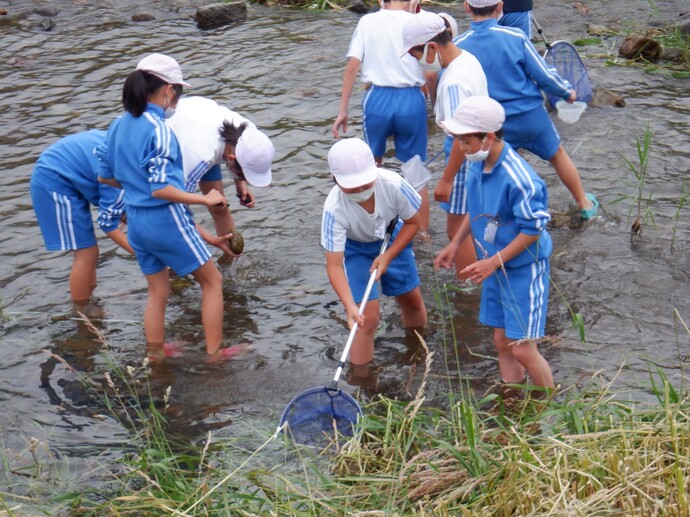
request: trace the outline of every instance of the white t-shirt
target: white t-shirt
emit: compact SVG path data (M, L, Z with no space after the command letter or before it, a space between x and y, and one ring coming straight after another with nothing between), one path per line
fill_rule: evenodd
M347 56L357 58L362 62L361 69L361 81L383 87L401 87L420 86L425 83L422 71L415 59L409 55L401 56L404 51L402 32L403 27L409 18L414 15L406 11L382 9L376 12L365 15L360 20L353 34Z
M434 108L436 123L452 118L458 104L465 98L479 95L488 96L488 90L486 77L481 65L475 56L463 49L461 55L454 59L441 75L437 87L437 96Z
M250 127L255 125L238 114L220 105L211 99L198 96L185 97L179 99L174 116L165 120L177 137L182 154L184 171L185 187L188 192L193 192L197 189L199 181L210 168L223 163L223 154L225 143L219 133L224 121L238 126L246 121Z
M411 185L398 174L386 169L378 169L378 177L375 183L374 197L375 201L375 209L373 214L369 213L356 202L346 197L338 185L334 185L325 202L322 220L321 245L327 252L342 252L345 248L346 239L367 243L373 242L385 238L385 230L392 220L397 216L404 220L411 218L418 210L421 203L421 198Z

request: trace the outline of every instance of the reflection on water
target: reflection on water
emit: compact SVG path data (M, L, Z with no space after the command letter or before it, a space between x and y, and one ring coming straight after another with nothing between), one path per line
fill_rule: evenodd
M229 343L251 343L251 351L230 362L208 365L205 360L200 313L201 291L190 282L175 283L167 314L167 340L183 343L184 354L149 365L148 388L158 401L171 386L168 412L175 432L195 440L211 428L232 434L248 428L271 430L285 404L300 391L330 382L347 335L343 312L327 280L319 238L321 207L330 186L325 157L332 142L329 129L338 106L345 52L358 16L351 13L312 13L250 5L246 24L202 32L189 20L187 2L158 0L146 4L156 21L136 24L129 19L140 4L129 0L104 5L93 1L58 1L54 29L48 33L36 27L42 18L32 11L39 1L10 2L8 17L2 19L3 58L0 62L0 242L0 296L6 300L27 289L29 294L7 310L10 318L0 326L3 356L0 372L0 424L8 450L20 450L30 435L47 440L74 456L87 455L85 444L119 447L126 433L105 411L101 401L81 386L81 377L127 366L140 367L146 355L141 320L147 285L134 260L102 237L97 295L105 315L95 324L109 346L102 345L81 322L59 317L70 313L67 279L71 262L69 255L45 252L29 199L29 176L40 150L64 135L92 127L104 128L119 112L123 78L145 52L169 52L180 61L194 93L209 96L250 118L270 135L276 147L273 187L254 190L258 207L247 210L230 201L247 244L243 258L222 268L225 281L225 336ZM677 330L674 308L689 322L687 289L690 271L688 208L675 215L690 154L690 98L687 82L623 67L605 67L601 49L582 49L594 83L625 96L627 108L590 108L575 125L554 121L587 186L602 201L602 216L584 225L566 216L554 228L553 280L547 332L558 338L543 349L558 382L568 386L600 370L611 376L623 362L626 366L617 382L633 388L645 385L650 361L677 375L680 358L688 356L688 336ZM432 210L432 243L419 246L416 251L430 322L423 338L435 356L427 379L428 403L442 403L450 390L485 392L499 377L490 330L477 324L479 291L456 286L451 274L432 270L433 255L445 242L445 218L436 205ZM366 400L379 393L407 400L414 396L422 380L426 357L412 336L401 329L394 301L384 300L375 361L365 373L346 369L341 388ZM641 239L629 243L631 200L615 201L636 192L623 158L635 159L635 142L648 126L654 131L648 179L656 225L645 228ZM563 16L568 6L539 6L539 19L551 38L574 39L583 35L589 19ZM553 211L572 214L568 193L550 168L530 157L535 169L547 179ZM610 1L587 2L599 24L614 22ZM351 104L351 136L361 136L360 89ZM582 344L570 322L575 311L584 317L587 342ZM441 149L442 132L431 126L430 157ZM646 1L620 3L645 20ZM468 25L461 4L447 6L463 28ZM664 3L672 18L683 6L683 0ZM210 227L208 213L196 210L198 221ZM440 159L431 164L437 178L443 168ZM399 167L391 157L386 165Z

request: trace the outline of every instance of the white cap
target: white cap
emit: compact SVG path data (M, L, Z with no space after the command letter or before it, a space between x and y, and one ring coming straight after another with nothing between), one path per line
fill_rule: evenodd
M401 57L405 55L410 49L416 46L424 44L442 32L447 29L442 17L437 14L424 10L408 19L403 28L402 34L403 38L403 47L405 50Z
M170 84L179 84L187 87L191 87L188 83L184 82L182 72L180 66L175 59L163 54L158 53L154 53L140 60L135 70L141 70L149 73Z
M329 151L328 156L329 169L334 178L341 187L348 188L355 188L373 182L378 176L378 169L376 165L372 151L364 141L358 138L350 138L340 140L333 145Z
M451 33L451 37L454 38L458 35L458 26L457 22L454 17L447 13L441 12L443 13L438 13L438 15L447 21L450 26Z
M464 99L459 103L451 119L442 121L440 124L449 133L455 135L495 132L502 128L505 118L505 111L501 104L491 98L484 96L473 96Z
M274 147L268 136L253 126L249 126L242 133L238 140L235 150L235 156L247 181L253 186L258 187L265 187L271 184L272 178L271 164L275 153Z
M500 4L500 0L465 0L470 6L478 8L498 5L499 2Z

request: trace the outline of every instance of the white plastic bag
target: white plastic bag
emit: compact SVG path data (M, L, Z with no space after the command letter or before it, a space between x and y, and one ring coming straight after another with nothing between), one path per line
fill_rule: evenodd
M416 155L401 165L401 174L413 187L417 191L423 188L428 182L433 177L422 161L419 155Z

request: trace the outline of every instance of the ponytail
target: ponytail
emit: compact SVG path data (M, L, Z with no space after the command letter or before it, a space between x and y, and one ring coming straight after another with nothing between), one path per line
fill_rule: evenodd
M124 109L135 117L139 117L145 111L149 96L160 88L168 83L157 77L141 70L135 70L128 75L124 83L122 99Z

